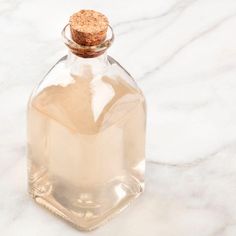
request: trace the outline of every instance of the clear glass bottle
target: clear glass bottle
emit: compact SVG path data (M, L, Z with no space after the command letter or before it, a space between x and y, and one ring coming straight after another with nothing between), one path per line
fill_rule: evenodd
M114 59L106 55L106 50L111 44L114 38L111 26L105 39L97 45L80 45L71 38L71 25L68 24L62 31L63 39L69 50L68 55L59 60L35 89L30 99L28 107L28 173L29 193L35 201L63 218L82 230L92 230L123 209L143 191L144 185L145 157L145 121L146 117L145 100L142 93L133 79Z

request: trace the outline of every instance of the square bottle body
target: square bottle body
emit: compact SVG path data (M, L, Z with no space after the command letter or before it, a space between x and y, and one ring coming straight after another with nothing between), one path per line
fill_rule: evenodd
M28 171L29 193L38 203L44 206L82 230L90 230L95 228L129 205L131 201L140 195L144 187L145 157L145 137L146 113L145 100L142 93L130 75L113 59L109 57L106 69L99 73L95 73L92 65L86 64L79 67L79 71L68 70L68 59L64 58L57 63L32 94L28 108Z

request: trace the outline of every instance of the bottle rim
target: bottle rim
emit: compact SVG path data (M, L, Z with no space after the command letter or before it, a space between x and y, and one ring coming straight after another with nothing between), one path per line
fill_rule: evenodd
M63 41L68 48L75 54L82 57L89 58L98 56L104 53L112 44L114 40L114 33L112 28L109 24L108 26L108 30L106 38L103 42L97 45L89 46L85 45L81 45L75 42L72 38L70 32L70 26L68 23L63 29L61 33L63 40Z

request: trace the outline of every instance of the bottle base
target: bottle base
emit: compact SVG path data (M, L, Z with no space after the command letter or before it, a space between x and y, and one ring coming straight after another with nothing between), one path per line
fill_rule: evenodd
M63 219L79 230L84 231L91 231L104 224L129 206L131 202L139 196L143 191L143 185L131 176L123 176L111 181L110 183L103 186L98 186L97 188L89 189L73 187L68 188L69 184L60 182L56 183L49 180L45 174L44 178L40 178L35 182L29 184L29 194L35 201L37 203Z

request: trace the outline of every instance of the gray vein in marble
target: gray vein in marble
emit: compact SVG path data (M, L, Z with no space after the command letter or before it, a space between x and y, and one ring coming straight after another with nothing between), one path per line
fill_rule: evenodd
M113 27L116 27L129 24L131 23L135 23L147 21L154 20L161 18L173 13L173 11L180 10L181 8L185 9L187 4L188 7L190 1L190 3L192 3L199 0L184 0L179 2L178 2L171 6L169 9L162 13L155 16L145 17L140 18L131 20L124 21L116 23Z
M167 103L166 103L162 105L165 110L171 110L173 113L174 109L176 111L181 110L183 112L187 112L187 113L195 111L203 108L208 106L210 102L208 101L202 101L204 102L199 102L195 104L196 103L188 103L182 102L184 103L179 102L173 103L175 102Z
M181 4L176 4L173 8L168 11L168 14L163 14L162 17L166 17L167 16L175 13L176 11L176 15L175 15L168 21L167 21L165 25L150 35L148 35L143 39L140 41L139 42L139 49L144 46L149 39L157 36L169 29L170 25L171 27L175 21L191 6L196 2L200 0L193 0L191 1L182 1ZM118 34L119 36L124 34L132 32L132 27L130 30L130 27L127 31L123 32L120 34ZM136 46L135 48L132 49L128 51L128 54L131 54L137 50ZM159 16L158 18L155 19L159 19Z
M222 236L229 227L236 226L236 222L231 222L233 223L228 223L223 225L220 229L215 232L213 236Z
M200 0L184 0L179 2L178 2L170 7L168 10L158 15L149 17L134 19L135 20L123 21L113 25L114 29L115 29L121 26L121 27L125 25L125 26L133 24L135 24L135 27L130 27L124 31L120 33L117 34L117 36L125 35L125 34L134 32L132 31L134 30L138 30L136 29L144 27L136 25L137 23L142 22L146 22L155 21L155 25L156 24L156 20L158 20L161 18L167 17L172 15L176 13L176 15L169 20L166 24L151 35L149 35L144 39L140 42L140 46L147 41L148 38L153 37L161 33L169 28L180 15L182 15L185 10L194 3ZM132 50L132 51L136 50L136 48Z
M227 149L232 147L236 145L236 140L235 142L225 145L224 146L219 148L215 151L206 155L207 156L200 157L196 157L194 161L190 162L180 163L170 163L157 161L149 160L148 163L151 163L157 165L168 167L170 167L184 169L195 167L207 162L213 159L217 158L218 154L222 153Z
M178 54L184 50L189 46L198 40L202 38L215 30L220 27L225 23L227 22L236 16L236 13L234 13L230 15L225 17L216 23L211 26L207 29L194 36L189 40L183 44L183 45L178 48L170 55L158 65L151 70L150 70L146 72L140 77L138 79L139 81L145 79L154 73L162 69L174 59Z

